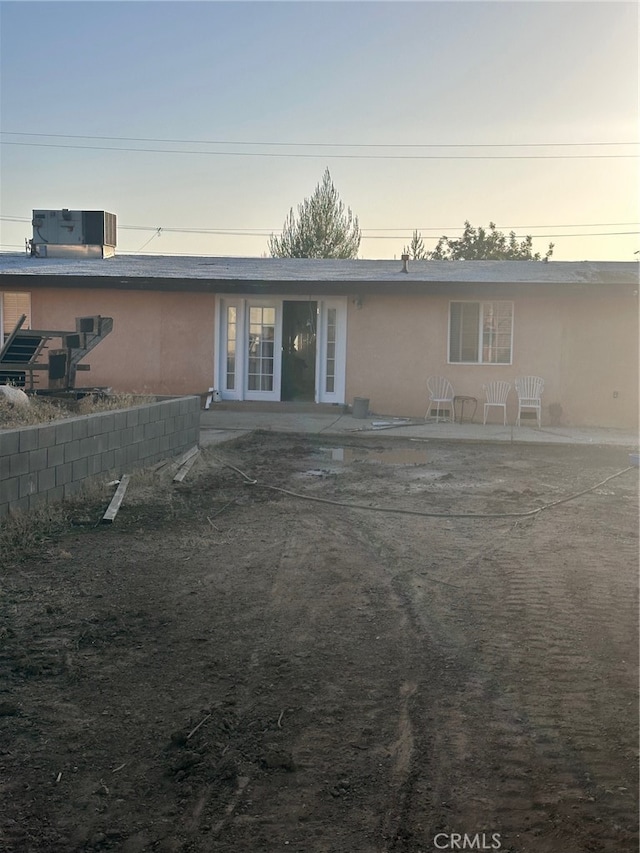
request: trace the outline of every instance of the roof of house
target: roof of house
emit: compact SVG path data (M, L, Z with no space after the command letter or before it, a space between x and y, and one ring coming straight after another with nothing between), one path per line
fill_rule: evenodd
M613 281L624 282L638 281L638 263L632 262L449 261L408 261L408 273L403 273L401 260L350 260L160 256L122 255L107 259L39 259L21 255L0 255L0 274L110 276L212 279L326 281L347 280L356 281L392 280L407 277L424 281L459 281L560 282L564 281L602 283Z
M109 259L44 259L0 254L0 276L9 276L15 285L17 276L39 276L41 286L108 287L135 289L185 289L220 291L230 286L239 291L245 282L246 290L255 290L257 284L270 291L282 282L288 291L313 282L325 291L329 284L338 286L341 291L352 290L354 285L379 285L386 290L395 282L412 290L439 284L554 285L624 285L638 286L639 263L633 262L440 261L408 261L408 271L404 273L402 260L347 260L120 255Z

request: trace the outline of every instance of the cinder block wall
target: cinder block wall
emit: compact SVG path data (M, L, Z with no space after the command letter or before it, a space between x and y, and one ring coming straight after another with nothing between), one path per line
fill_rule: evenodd
M74 417L39 425L0 431L0 520L14 510L28 510L39 504L58 501L76 493L87 479L102 474L121 475L136 467L142 467L186 451L199 442L200 397L193 396L169 399L125 409Z

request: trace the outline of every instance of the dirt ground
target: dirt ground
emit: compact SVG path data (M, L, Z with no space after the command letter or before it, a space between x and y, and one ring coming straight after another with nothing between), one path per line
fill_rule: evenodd
M4 853L72 853L76 851L215 853L434 853L438 850L488 849L525 853L621 853L637 849L637 647L638 486L635 468L572 500L524 515L598 484L628 466L624 449L420 442L379 437L346 445L312 437L257 433L206 452L182 485L172 485L170 471L134 478L114 525L96 525L99 506L79 514L70 533L0 571L0 850ZM402 512L378 512L338 504L388 507ZM276 488L337 503L310 502Z

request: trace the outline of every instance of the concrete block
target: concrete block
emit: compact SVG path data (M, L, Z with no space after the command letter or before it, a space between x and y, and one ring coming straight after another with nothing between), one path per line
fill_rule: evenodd
M30 427L24 427L19 430L19 452L30 451L38 448L38 437L39 427L35 426Z
M0 480L10 477L10 470L12 455L5 455L0 457Z
M38 488L38 477L37 473L29 473L19 477L19 496L20 498L31 495L37 492Z
M128 471L132 467L134 467L139 460L139 445L129 444L124 449L124 464Z
M80 458L88 457L94 455L99 452L98 448L99 444L99 436L90 436L80 441Z
M46 447L41 449L33 450L29 452L29 472L37 472L47 467L47 451Z
M38 472L38 492L46 492L56 487L56 473L55 468L47 468L49 469L42 470Z
M19 477L12 477L0 481L0 504L11 504L19 499Z
M47 448L47 467L54 467L64 462L64 446L60 444L61 445L55 445Z
M0 431L0 457L19 452L19 430Z
M143 425L149 422L150 418L150 410L149 406L145 406L139 410L138 425Z
M72 430L72 422L68 420L59 422L55 424L56 438L56 444L61 444L63 445L71 441L73 437Z
M114 412L114 430L124 430L127 426L128 414L125 410L120 412Z
M29 496L24 496L26 497L19 498L12 502L10 509L11 515L14 515L18 513L27 513L29 509Z
M88 475L88 461L86 457L84 458L80 458L72 463L72 478L75 482L75 480L80 480L85 479Z
M94 455L87 457L88 475L90 476L94 476L102 473L102 454L99 453Z
M10 457L10 467L9 476L14 477L28 473L29 469L29 452L24 452L22 453L15 454Z
M87 421L87 436L92 436L97 435L103 432L103 424L102 415L99 413L88 416Z
M75 440L80 440L86 438L88 434L88 429L87 416L83 416L72 420L72 438Z
M122 470L124 463L124 449L121 447L114 450L114 468L119 474L126 473Z
M70 482L72 478L72 463L68 462L58 466L55 469L55 482L56 486L64 486Z
M109 448L109 434L105 433L100 434L96 435L97 445L96 444L97 449L96 452L101 453L106 452Z
M56 486L46 491L46 495L47 503L56 503L62 501L64 496L64 490L63 486Z
M143 445L145 449L145 454L144 458L154 457L160 455L160 444L161 440L160 436L155 438L151 439Z
M56 442L56 431L54 423L53 424L40 426L38 436L38 448L47 448L54 445Z
M126 415L126 427L133 427L138 425L139 412L137 408L127 410Z
M29 495L29 510L35 509L36 507L41 506L47 503L47 494L48 493L44 492L37 491Z
M113 412L109 412L101 415L102 423L102 432L110 433L114 430L115 418Z
M72 462L79 458L80 454L80 440L73 440L66 443L64 449L64 458L65 462Z
M115 467L115 450L107 450L101 454L101 467L103 472L112 472Z
M64 485L63 494L65 499L72 497L80 491L81 487L81 483L76 481L70 481Z
M108 450L114 450L119 449L122 445L122 431L111 431L108 435Z
M132 428L132 442L137 443L144 441L144 425L140 424Z

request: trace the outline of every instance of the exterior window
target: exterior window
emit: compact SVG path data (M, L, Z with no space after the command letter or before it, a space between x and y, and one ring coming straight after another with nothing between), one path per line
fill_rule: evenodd
M449 322L449 363L511 364L512 357L513 302L495 301L493 302L451 302Z
M26 329L31 328L31 294L22 292L18 293L0 292L0 346L3 344L5 339L14 329L21 315L25 314L27 319L21 328Z

